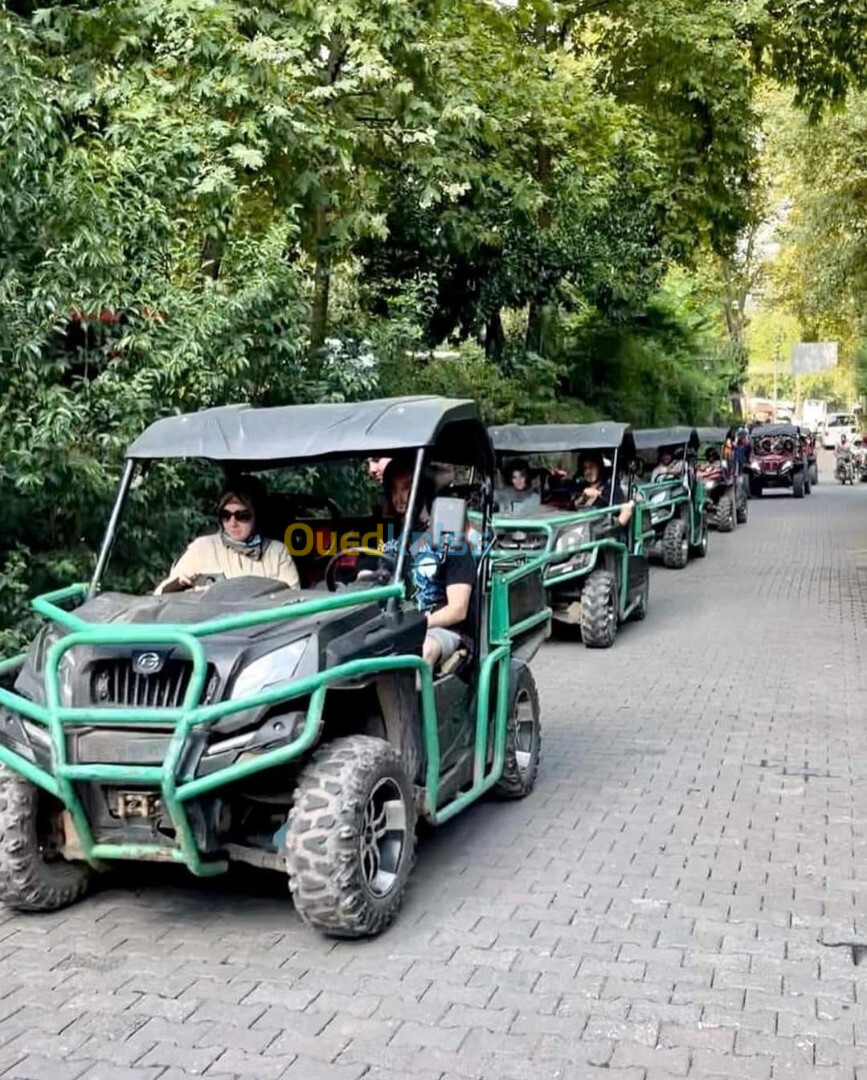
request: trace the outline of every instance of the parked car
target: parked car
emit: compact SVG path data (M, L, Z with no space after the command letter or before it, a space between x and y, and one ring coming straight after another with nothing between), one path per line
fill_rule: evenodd
M852 440L859 432L859 427L855 415L851 413L829 413L822 431L822 444L825 449L834 449L839 443L841 435L845 434L848 440Z

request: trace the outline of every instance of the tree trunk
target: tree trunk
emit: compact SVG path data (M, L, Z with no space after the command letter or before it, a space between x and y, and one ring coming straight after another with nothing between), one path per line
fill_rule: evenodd
M505 337L500 310L496 310L487 321L485 335L485 352L488 359L499 360L503 357L505 343Z
M317 205L315 216L315 233L314 246L315 258L314 285L310 324L310 350L309 365L311 376L317 380L321 374L322 360L321 352L327 336L330 294L331 262L330 253L327 248L328 234L327 218L325 208Z

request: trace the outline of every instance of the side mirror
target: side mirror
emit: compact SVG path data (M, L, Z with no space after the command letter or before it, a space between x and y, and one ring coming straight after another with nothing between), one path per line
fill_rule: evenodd
M430 531L435 551L442 551L449 546L455 546L465 542L467 504L465 500L460 498L440 496L434 499L431 510L430 525Z

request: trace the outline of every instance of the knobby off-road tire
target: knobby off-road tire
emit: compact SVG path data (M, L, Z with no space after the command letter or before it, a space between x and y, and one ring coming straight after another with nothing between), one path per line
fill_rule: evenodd
M736 501L736 516L738 524L746 524L748 521L748 499L745 492L742 492L742 496L739 501Z
M649 602L650 578L648 573L645 585L641 593L637 604L628 617L628 621L633 622L639 622L645 620L648 614Z
M540 761L542 740L538 694L533 676L527 664L521 663L512 679L506 735L504 767L502 775L492 789L493 795L498 798L511 800L524 798L531 792L535 784Z
M750 493L752 498L761 498L764 493L764 486L761 480L750 479Z
M819 482L819 477L817 464L810 465L810 476L812 486L817 486Z
M358 735L334 740L318 749L299 777L289 817L286 860L290 889L301 920L335 937L355 938L374 935L387 928L399 911L414 860L416 837L416 811L412 784L400 754L390 743L370 736Z
M796 499L803 498L805 493L804 478L803 474L797 473L793 478L792 496Z
M90 886L91 872L88 864L68 861L52 851L49 826L62 812L62 805L51 796L0 764L0 903L22 911L54 911L70 905L82 898Z
M581 610L581 634L584 645L589 648L607 648L614 644L617 633L618 622L617 587L614 574L606 570L596 570L588 576L582 591Z
M676 518L668 522L664 531L662 548L663 562L666 567L672 569L682 569L686 567L689 555L689 549L686 524L682 519Z
M690 556L696 558L703 558L707 557L709 538L709 528L707 518L703 516L699 543L690 547Z
M717 525L719 532L724 533L732 532L735 528L736 524L736 511L734 497L729 494L721 496L718 506Z

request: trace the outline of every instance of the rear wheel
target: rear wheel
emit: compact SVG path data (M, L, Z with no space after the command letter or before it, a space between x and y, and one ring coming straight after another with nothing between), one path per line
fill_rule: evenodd
M87 863L67 861L59 852L63 842L62 823L63 805L52 796L0 764L0 902L22 911L53 911L67 906L82 898L90 885L91 871Z
M607 648L613 645L617 632L618 619L617 602L617 590L614 574L607 570L596 570L588 576L582 592L581 611L581 628L582 640L587 648Z
M793 478L793 482L792 493L794 498L799 499L804 497L805 491L803 474L797 473Z
M721 497L718 505L717 518L717 523L718 531L725 533L732 532L736 524L736 512L733 494L726 494Z
M298 914L305 922L335 937L354 938L378 934L392 922L401 907L407 881L414 861L416 834L416 811L412 785L400 753L385 740L359 735L338 739L320 748L300 775L289 817L286 860L290 888Z
M740 496L736 504L737 509L736 510L737 522L740 524L746 524L748 520L748 500L745 492L742 488L740 491Z
M676 518L667 523L663 536L662 551L664 564L667 568L676 569L682 569L687 565L689 554L689 546L686 525L682 519Z
M519 799L528 795L535 785L541 754L541 737L540 711L537 688L530 669L522 663L513 684L507 721L504 767L502 775L493 788L493 795L505 799Z

